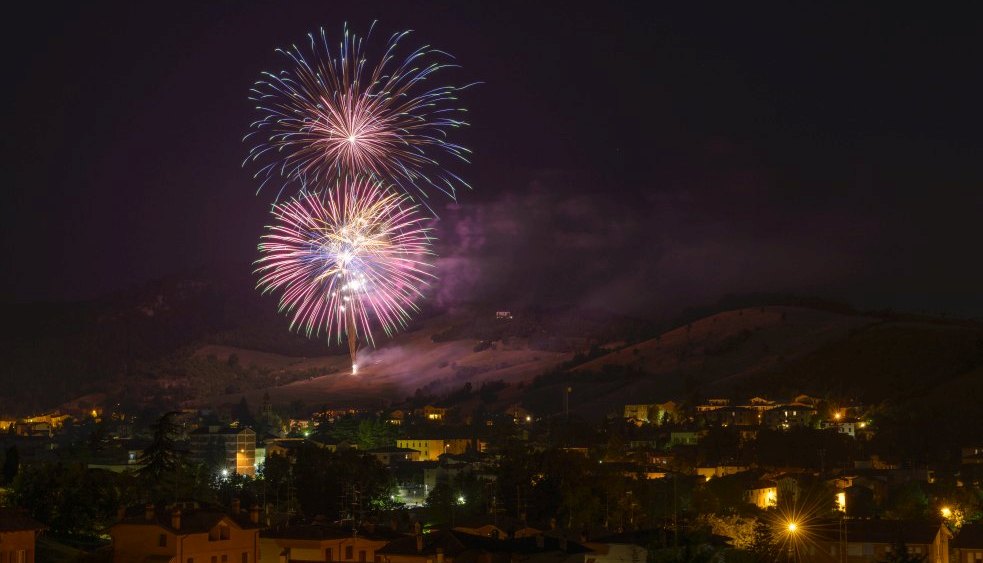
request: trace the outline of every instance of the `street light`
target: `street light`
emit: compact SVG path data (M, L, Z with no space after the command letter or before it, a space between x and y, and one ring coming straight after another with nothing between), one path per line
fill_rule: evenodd
M952 509L947 506L943 506L940 511L942 516L947 519L951 517L952 515Z

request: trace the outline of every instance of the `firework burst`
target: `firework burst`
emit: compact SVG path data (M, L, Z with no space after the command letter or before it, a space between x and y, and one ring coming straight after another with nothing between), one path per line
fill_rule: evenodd
M389 336L406 325L424 288L434 277L430 234L425 217L406 195L374 179L362 176L340 182L320 194L303 191L295 197L272 206L274 223L261 238L256 272L260 277L257 285L264 293L280 291L280 311L291 316L291 329L305 332L309 338L326 332L328 339L340 343L346 333L354 367L358 337L363 337L374 346L372 327L376 324Z
M253 123L246 140L253 143L245 162L254 162L259 168L255 176L261 180L260 189L273 178L280 177L284 185L314 185L343 174L372 174L386 178L410 194L426 196L437 190L454 197L458 186L467 186L465 181L442 166L442 156L466 163L470 150L448 141L450 131L468 124L458 118L465 110L457 106L457 93L465 87L433 84L442 70L455 66L448 54L423 45L399 59L399 44L409 32L394 33L375 64L370 63L365 47L372 32L363 39L349 32L346 24L338 49L333 51L323 29L317 34L308 34L307 48L278 49L289 61L289 67L276 73L264 73L252 89L250 99L256 102L261 117Z

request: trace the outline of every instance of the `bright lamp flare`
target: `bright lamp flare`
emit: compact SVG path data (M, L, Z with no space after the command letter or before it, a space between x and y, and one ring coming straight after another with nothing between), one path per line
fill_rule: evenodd
M285 184L315 185L341 174L374 174L396 184L409 194L428 196L436 190L454 197L458 186L469 187L465 181L444 167L440 160L444 156L466 163L470 150L448 141L450 131L468 124L458 117L466 111L456 105L458 92L467 87L433 84L442 70L458 66L447 62L452 56L425 45L398 59L399 43L409 32L392 34L382 55L372 63L366 54L371 32L364 38L351 34L346 24L341 42L333 52L323 28L319 34L308 34L307 49L296 47L276 50L290 60L287 68L276 73L265 72L250 91L260 116L245 139L253 143L245 162L254 162L260 167L255 176L262 181L260 189L271 179L280 176Z
M357 343L360 334L374 346L372 327L376 323L388 336L405 326L429 282L434 279L430 229L425 226L426 218L407 196L373 179L359 177L339 184L321 194L304 193L273 206L274 223L261 239L256 271L260 276L257 286L265 293L281 290L280 311L292 316L291 329L302 330L310 337L323 332L340 344L347 333L354 374Z

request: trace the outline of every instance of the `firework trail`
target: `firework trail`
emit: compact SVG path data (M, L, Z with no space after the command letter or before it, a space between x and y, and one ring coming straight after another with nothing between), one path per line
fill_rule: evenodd
M345 174L374 174L395 184L409 194L427 197L436 190L455 198L456 187L469 185L440 163L443 156L466 163L470 150L448 141L450 131L468 124L457 117L467 110L456 106L458 92L467 87L434 84L441 70L458 66L447 62L453 57L428 46L419 47L400 60L397 56L400 41L410 32L392 34L380 58L371 63L365 48L372 31L364 38L350 33L346 24L341 42L333 51L322 27L319 34L308 34L307 48L277 49L290 62L287 68L276 73L266 72L250 91L261 117L250 125L253 130L243 139L253 144L244 163L253 162L259 167L255 175L261 182L260 189L273 178L282 179L281 194L288 185L315 185Z
M261 238L256 273L260 276L257 286L264 294L281 290L280 311L291 316L291 330L303 331L310 337L326 333L329 341L342 342L342 335L346 333L355 373L355 356L359 335L375 346L371 327L376 323L388 336L405 326L425 286L433 279L433 256L427 219L406 195L372 178L360 176L338 182L334 187L319 194L303 191L295 197L272 206L274 223Z

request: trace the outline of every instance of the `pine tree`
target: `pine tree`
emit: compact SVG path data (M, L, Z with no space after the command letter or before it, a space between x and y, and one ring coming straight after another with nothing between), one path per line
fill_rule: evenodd
M143 451L139 462L144 465L139 472L140 476L158 480L166 474L174 473L179 467L181 460L181 456L175 448L175 439L179 430L178 425L173 421L178 412L168 412L161 416L156 423L151 426L153 433L152 443Z

